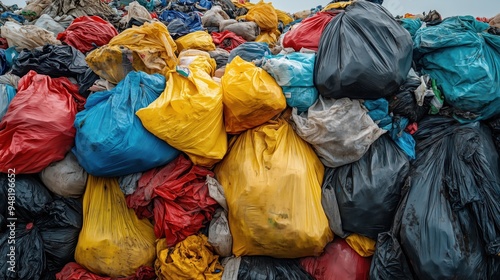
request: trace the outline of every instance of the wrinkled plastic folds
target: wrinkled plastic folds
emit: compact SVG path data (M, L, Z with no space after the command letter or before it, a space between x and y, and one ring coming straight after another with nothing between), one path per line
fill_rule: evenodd
M75 146L73 152L87 172L95 176L120 176L148 170L168 163L176 158L179 152L152 134L143 127L141 121L135 114L140 109L146 107L159 97L165 86L165 78L158 74L149 75L143 72L131 72L116 87L108 91L96 92L89 97L85 106L85 110L77 114L74 123L76 130Z
M175 40L176 45L177 43L177 48L179 52L183 50L191 49L195 49L203 51L212 51L216 49L216 47L210 34L204 31L198 31L185 35Z
M303 48L309 49L317 52L322 33L325 28L332 19L332 18L338 14L337 12L326 11L328 12L320 12L312 16L301 21L300 24L293 28L285 34L283 41L283 46L286 48L292 48L296 51L299 51Z
M236 134L260 125L268 121L286 108L286 101L280 86L276 82L266 71L250 62L245 61L238 56L226 66L225 73L221 80L223 91L224 117L226 129L228 133Z
M297 136L290 125L284 120L278 118L278 121L266 124L243 133L235 140L229 153L215 169L217 178L223 187L229 210L229 222L233 240L233 252L236 256L247 255L264 255L279 258L294 258L320 254L327 243L331 241L333 236L328 226L328 221L321 205L321 186L324 168L311 147Z
M266 55L270 55L271 51L266 43L252 42L247 42L240 45L231 51L228 60L229 64L236 56L240 56L244 60L250 62L264 58Z
M70 279L75 280L151 280L156 279L156 275L153 268L144 266L139 268L134 275L126 277L110 278L112 277L101 276L93 273L87 270L80 265L74 262L71 262L64 266L64 267L60 272L56 274L56 280L66 280Z
M51 163L50 165L40 172L40 178L47 188L52 192L60 196L77 198L83 195L86 185L88 174L78 162L73 153L68 152L64 159L60 161Z
M316 55L313 53L299 53L295 52L293 53L284 55L266 56L262 64L262 68L268 72L276 81L280 86L299 87L309 87L314 86L313 75L314 77L314 67Z
M10 104L7 112L0 122L0 172L7 173L9 168L16 168L16 174L27 173L39 173L52 162L62 160L73 145L75 134L73 122L78 109L82 107L84 100L78 93L78 86L74 85L66 78L57 78L53 79L44 75L38 75L35 71L31 71L19 81L18 92Z
M12 87L11 85L1 84L0 85L0 121L6 113L8 109L10 103L16 94L16 88Z

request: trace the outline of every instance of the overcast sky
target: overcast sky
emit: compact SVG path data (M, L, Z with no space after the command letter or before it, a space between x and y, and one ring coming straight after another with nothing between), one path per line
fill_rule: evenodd
M478 0L474 1L468 0L384 0L384 5L394 15L403 15L406 13L414 13L414 14L435 9L444 17L459 15L472 15L476 17L492 17L499 13L500 13L500 0ZM272 0L273 5L277 8L289 12L294 12L315 7L315 6L320 5L326 6L331 1L325 0ZM257 0L253 0L250 2L258 2Z
M420 13L434 9L438 11L444 17L459 15L472 15L476 17L492 17L499 13L500 13L500 0L478 0L474 1L468 0L385 0L383 5L388 8L393 15L402 15L408 12L411 13ZM312 8L321 5L325 6L332 0L274 0L265 2L272 2L275 7L284 11L293 13L299 11ZM24 8L26 1L24 0L3 0L2 2L7 5L11 5L15 3ZM250 0L254 3L258 2L258 0Z

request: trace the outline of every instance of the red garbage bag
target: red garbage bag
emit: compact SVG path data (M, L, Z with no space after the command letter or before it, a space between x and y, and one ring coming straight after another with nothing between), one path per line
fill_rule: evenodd
M318 50L318 47L321 36L326 26L340 11L328 11L326 12L320 12L311 17L305 19L295 28L293 28L284 35L283 42L283 46L286 48L292 48L296 51L300 51L300 49L305 48L316 51Z
M97 46L98 47L108 44L110 40L118 34L118 33L114 26L110 23L97 16L82 16L73 20L70 26L65 31L58 34L57 39L77 49L83 53L86 53L93 49Z
M334 241L327 245L323 253L318 257L307 257L300 260L301 266L317 280L362 280L369 279L369 273L371 262L371 258L366 258L362 257L353 250L344 239L336 238Z
M64 266L64 267L60 272L56 274L56 280L149 280L156 279L154 268L150 267L142 266L137 270L135 275L124 277L115 278L100 276L92 273L84 268L78 264L74 262L70 262Z
M214 32L211 34L214 44L219 48L221 48L230 52L233 49L242 44L246 42L246 40L242 37L238 35L233 32L227 30L220 33Z
M189 236L198 232L212 217L218 205L218 203L210 196L206 180L207 175L214 177L213 173L207 169L199 166L196 166L182 155L175 160L162 168L155 168L144 173L138 182L138 187L135 192L126 198L128 207L134 209L139 218L150 218L154 216L155 226L155 234L157 238L166 238L167 244L170 247L182 241Z
M83 109L85 99L78 94L79 87L66 78L51 78L45 75L40 75L33 71L31 71L19 80L18 92L11 102L5 115L0 123L0 172L7 173L9 169L15 169L15 173L37 173L41 171L51 163L63 159L67 152L74 146L75 129L73 125L77 111Z
M0 38L0 49L5 49L9 48L7 40L4 38Z

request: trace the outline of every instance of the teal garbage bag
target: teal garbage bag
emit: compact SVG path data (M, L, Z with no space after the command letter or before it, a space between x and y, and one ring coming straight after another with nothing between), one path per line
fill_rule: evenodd
M13 87L9 85L4 84L0 84L0 121L6 113L9 105L16 93L16 89Z
M316 55L313 53L301 53L295 52L284 55L273 55L265 57L261 67L269 73L276 81L280 86L309 87L314 86L314 67Z
M412 37L413 38L418 30L422 27L423 22L419 19L414 19L404 18L398 20L402 27L406 29L410 34Z
M299 114L306 111L317 101L319 94L315 87L282 87L286 100L288 106L297 108Z
M236 56L240 56L244 60L250 62L257 60L260 60L266 56L272 54L267 43L259 42L246 42L231 50L228 59L228 65Z
M130 72L113 90L97 92L89 96L84 110L77 114L74 123L76 130L75 145L73 152L84 169L90 174L103 177L112 176L121 176L144 171L167 164L178 156L180 152L152 134L144 128L140 120L135 114L140 109L146 107L161 95L165 87L166 81L165 77L159 74L150 75L143 72Z
M419 29L416 33L414 40L414 57L418 64L423 68L422 72L430 75L441 86L446 102L455 108L461 114L455 113L454 117L462 123L491 118L500 112L500 36L490 34L486 32L489 27L488 23L483 23L476 20L471 16L459 16L445 19L441 24Z

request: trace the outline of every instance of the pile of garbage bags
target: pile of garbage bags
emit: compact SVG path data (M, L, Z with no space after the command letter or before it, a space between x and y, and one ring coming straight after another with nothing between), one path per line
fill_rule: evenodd
M227 279L315 279L319 280L406 279L500 279L500 15L490 19L470 16L441 17L435 10L427 14L395 16L381 5L383 1L337 1L293 14L275 8L272 3L222 0L102 0L30 0L25 7L0 5L0 250L0 279Z

